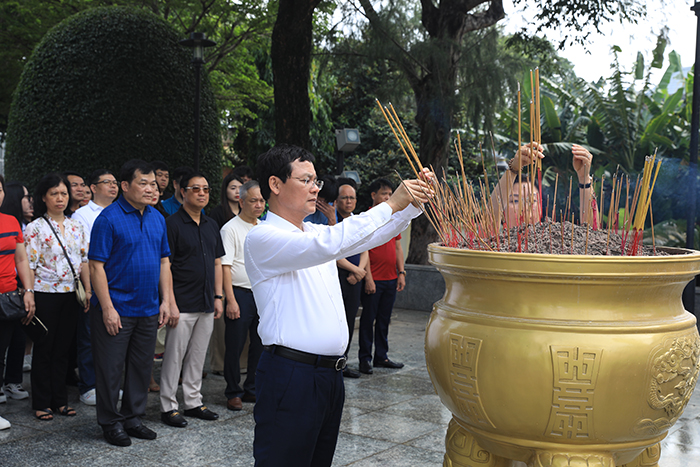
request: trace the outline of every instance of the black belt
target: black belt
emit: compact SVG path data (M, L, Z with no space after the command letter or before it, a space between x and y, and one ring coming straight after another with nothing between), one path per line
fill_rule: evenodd
M317 355L277 345L272 345L268 346L264 346L264 350L273 354L279 356L298 362L325 368L335 369L337 371L343 370L346 366L347 360L345 356L335 357Z

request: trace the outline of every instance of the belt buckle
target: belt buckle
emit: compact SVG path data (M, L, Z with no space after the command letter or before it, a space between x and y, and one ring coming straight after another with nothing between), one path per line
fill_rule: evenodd
M344 355L337 360L334 367L336 371L341 371L345 369L347 363L347 359Z

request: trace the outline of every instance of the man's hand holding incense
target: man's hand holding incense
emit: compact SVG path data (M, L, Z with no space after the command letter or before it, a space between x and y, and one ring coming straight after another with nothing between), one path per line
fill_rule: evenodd
M427 202L435 194L430 185L435 178L434 174L424 167L421 179L405 180L401 182L396 190L387 202L391 207L394 213L402 210L412 203L416 207Z

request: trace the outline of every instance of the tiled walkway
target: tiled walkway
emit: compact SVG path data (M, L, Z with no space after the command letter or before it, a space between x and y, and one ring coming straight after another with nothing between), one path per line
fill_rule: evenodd
M244 404L244 410L236 413L225 410L224 379L210 374L204 381L203 390L206 404L221 415L221 419L213 422L190 419L188 428L178 429L163 425L159 420L158 394L150 394L145 424L159 433L156 441L133 440L135 444L126 448L113 447L105 442L95 421L95 409L80 404L76 388L69 388L69 401L79 412L74 418L58 417L53 422L40 422L33 417L29 400L19 401L12 400L0 405L0 415L11 421L12 429L0 431L0 466L126 466L130 467L153 466L252 466L253 417L251 404ZM334 466L441 467L444 450L444 434L451 414L440 404L427 375L423 350L423 338L428 313L396 310L390 330L390 357L407 365L401 370L375 369L375 374L355 380L346 379L346 403ZM663 444L661 467L700 467L700 390L696 390L682 418L673 428ZM24 388L30 387L27 373ZM350 366L358 367L355 356ZM351 355L356 356L356 344Z

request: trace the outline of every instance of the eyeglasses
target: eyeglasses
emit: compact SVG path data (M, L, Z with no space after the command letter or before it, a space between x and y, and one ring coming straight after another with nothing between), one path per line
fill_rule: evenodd
M118 186L118 184L117 180L104 180L96 182L97 185L102 184L116 186Z
M352 201L356 200L356 197L352 196L346 196L342 197L339 197L338 200L343 201Z
M192 187L185 187L185 190L192 190L193 193L200 193L201 190L204 194L209 193L210 189L208 186L202 187L198 186L194 186Z
M305 187L308 186L309 182L313 183L319 190L323 188L324 184L324 181L312 178L313 177L289 177L297 180L302 181Z

